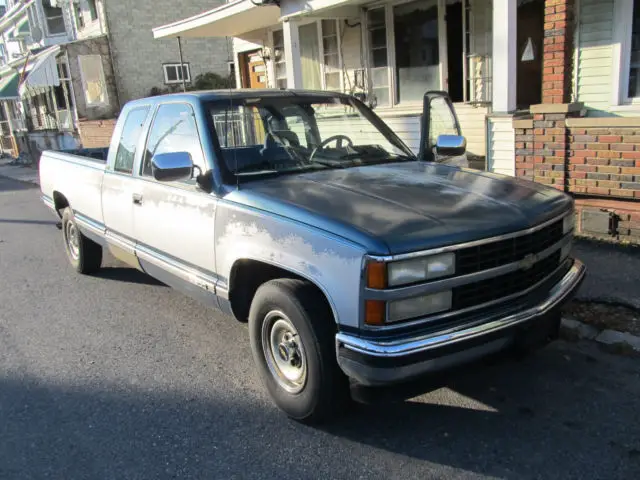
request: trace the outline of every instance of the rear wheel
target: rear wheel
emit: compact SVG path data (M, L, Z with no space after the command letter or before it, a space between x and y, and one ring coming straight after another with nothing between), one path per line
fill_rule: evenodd
M335 325L331 311L321 293L311 284L302 280L280 279L267 282L258 289L251 306L249 317L249 327L252 351L262 379L277 406L293 419L306 423L318 423L340 413L350 400L349 381L339 368L336 361L334 343Z
M64 208L62 219L62 230L66 253L71 265L80 273L87 274L95 272L101 267L102 259L102 247L82 234L79 229L76 222L71 207Z

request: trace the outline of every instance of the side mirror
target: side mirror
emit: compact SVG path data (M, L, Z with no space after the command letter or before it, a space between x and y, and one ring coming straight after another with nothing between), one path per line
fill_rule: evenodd
M152 157L152 173L154 178L159 181L166 182L190 179L193 175L194 165L190 153L186 152L173 152L157 154Z
M436 154L440 156L459 156L465 154L466 150L466 140L464 136L442 134L437 137L435 148Z

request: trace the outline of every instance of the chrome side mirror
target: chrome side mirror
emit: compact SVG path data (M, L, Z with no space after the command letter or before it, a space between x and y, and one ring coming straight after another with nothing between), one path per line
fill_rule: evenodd
M194 167L190 153L186 152L173 152L157 154L152 157L152 173L154 178L159 181L166 182L181 180L186 180L192 178Z
M465 154L466 150L466 139L464 136L443 134L438 136L435 147L436 155L445 156L459 156Z

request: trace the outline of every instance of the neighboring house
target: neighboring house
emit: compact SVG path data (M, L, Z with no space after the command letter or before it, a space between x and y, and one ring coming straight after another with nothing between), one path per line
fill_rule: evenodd
M120 100L123 104L127 101L151 95L152 89L181 88L183 75L180 65L180 54L177 40L155 41L151 30L154 26L174 20L182 15L192 15L221 3L220 0L191 0L187 2L177 2L173 0L110 0L104 4L106 21L108 25ZM229 58L231 54L231 45L224 39L182 39L182 49L184 78L188 84L192 83L198 75L211 72L224 76L229 75Z
M119 109L108 41L103 28L95 28L89 33L81 26L76 25L76 2L56 0L9 1L8 10L0 20L0 50L3 54L3 63L0 69L0 95L3 150L15 156L22 152L27 153L33 158L38 158L41 151L47 149L78 148L82 143L82 131L86 122L115 116Z
M209 11L153 29L156 39L233 36L237 81L244 87L279 87L335 89L353 93L376 105L376 111L415 152L419 147L419 119L422 96L426 90L445 89L452 96L471 154L486 158L486 169L542 182L575 195L579 231L595 236L640 242L640 0L311 0L236 0Z

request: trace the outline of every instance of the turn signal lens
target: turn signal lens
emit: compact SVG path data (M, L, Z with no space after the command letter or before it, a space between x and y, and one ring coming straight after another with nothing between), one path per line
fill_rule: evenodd
M377 300L366 300L365 303L365 323L368 325L377 325L375 326L383 325L385 321L385 302Z
M382 262L369 262L367 266L367 281L366 283L368 288L377 289L382 289L386 288L386 264Z

